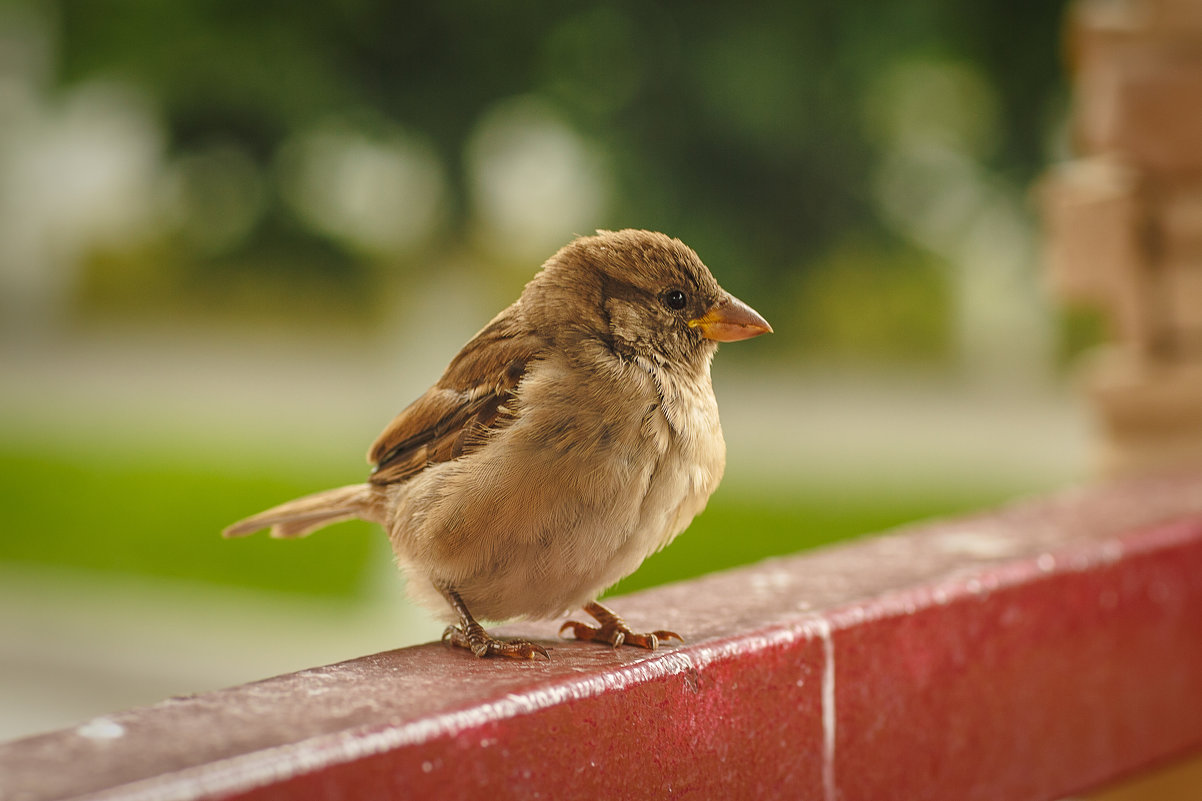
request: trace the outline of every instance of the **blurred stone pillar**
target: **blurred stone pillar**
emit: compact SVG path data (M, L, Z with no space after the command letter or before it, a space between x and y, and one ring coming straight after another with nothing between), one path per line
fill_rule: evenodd
M1102 470L1110 474L1133 474L1202 463L1202 0L1077 0L1067 20L1068 54L1074 89L1073 131L1077 160L1051 170L1042 187L1052 285L1063 298L1100 307L1112 324L1112 342L1094 356L1086 378L1103 439Z

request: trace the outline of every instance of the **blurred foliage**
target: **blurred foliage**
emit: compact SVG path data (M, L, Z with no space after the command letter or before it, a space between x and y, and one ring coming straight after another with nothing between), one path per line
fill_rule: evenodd
M237 154L220 162L236 177L197 191L265 196L264 206L228 248L159 255L196 281L214 283L237 295L245 271L298 276L297 287L322 286L321 273L337 276L326 288L361 296L374 277L348 244L305 225L271 182L236 178L245 154L264 176L277 169L292 137L332 120L349 121L358 132L406 131L432 150L448 187L431 241L385 258L390 269L409 275L429 266L432 253L473 239L471 142L492 109L514 98L531 97L565 120L603 163L609 199L595 227L637 226L668 231L694 245L736 294L784 283L806 291L849 292L835 301L852 305L876 265L907 304L930 289L925 266L908 289L895 260L828 258L843 243L859 237L896 247L903 238L880 218L873 180L892 143L879 104L889 102L890 75L914 61L959 65L981 80L983 105L958 111L988 127L973 158L1015 186L1025 186L1045 161L1048 136L1063 99L1057 44L1064 0L1025 0L763 3L748 8L667 0L656 3L456 2L415 4L371 0L244 3L220 0L74 2L38 0L51 14L57 38L57 80L65 87L99 76L115 77L150 94L163 117L169 154ZM809 323L809 339L894 340L912 329L872 334ZM772 320L792 309L796 297L763 291L762 311ZM794 281L794 274L846 268L846 276ZM926 325L917 325L915 344L930 343Z
M87 152L93 162L67 160L51 147L36 154L63 169L31 178L61 191L39 193L42 228L19 220L50 273L78 256L83 273L50 277L47 293L69 292L68 303L114 315L269 315L307 327L359 320L372 324L397 308L393 297L441 268L486 265L524 281L537 263L502 240L521 233L506 212L528 192L551 210L566 203L555 184L527 186L524 173L503 173L507 194L489 195L489 159L499 152L513 164L552 160L594 194L576 204L572 232L628 225L667 231L695 247L729 290L753 303L777 328L755 350L791 356L817 343L835 354L937 359L952 349L951 267L881 210L880 175L913 140L955 152L971 182L1021 191L1041 168L1064 101L1057 46L1064 0L912 0L906 3L769 2L747 7L668 0L656 3L450 2L171 0L7 0L0 12L22 7L48 27L47 63L29 71L41 115L13 145L36 150L53 124L76 123L72 148L89 144L96 130L144 149L128 159L145 170L155 235L60 247L64 200L76 195L74 164L103 162L112 151ZM287 478L237 452L224 464L196 464L179 446L135 454L102 448L35 449L0 442L0 480L11 503L6 527L23 535L0 538L0 560L55 563L329 594L356 592L378 531L367 525L345 525L301 545L258 537L225 544L216 538L222 526L265 505L349 480L319 465ZM867 481L837 496L804 487L772 503L721 492L666 559L653 558L623 589L687 576L978 504L1001 497L885 497ZM963 206L962 195L910 179L900 204L937 194ZM80 90L106 82L135 90L135 98ZM512 139L515 124L529 135L525 145Z
M1061 309L1057 318L1059 326L1059 351L1057 355L1058 360L1066 365L1073 365L1100 345L1113 340L1113 324L1104 313L1095 308L1076 304L1070 304Z
M798 305L792 312L793 325L781 333L801 345L820 340L829 354L835 358L871 355L884 358L905 359L945 353L952 345L949 316L931 313L950 306L944 265L927 253L899 245L888 246L859 239L836 244L833 250L817 261L815 268L799 274ZM905 331L907 336L897 336L898 331Z

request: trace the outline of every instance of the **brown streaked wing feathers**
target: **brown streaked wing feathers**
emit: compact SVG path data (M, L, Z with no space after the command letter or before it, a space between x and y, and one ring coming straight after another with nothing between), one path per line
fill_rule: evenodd
M431 464L456 458L478 447L503 419L504 404L510 398L530 362L537 357L545 343L538 336L513 324L511 308L494 320L461 350L435 385L396 417L379 436L369 451L369 461L376 465L369 480L374 484L386 484L404 481Z

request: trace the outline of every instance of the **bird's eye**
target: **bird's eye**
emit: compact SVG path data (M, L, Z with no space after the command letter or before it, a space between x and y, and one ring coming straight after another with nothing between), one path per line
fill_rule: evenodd
M677 289L673 289L665 293L663 297L664 303L671 309L676 310L680 310L684 308L687 302L687 297L683 291Z

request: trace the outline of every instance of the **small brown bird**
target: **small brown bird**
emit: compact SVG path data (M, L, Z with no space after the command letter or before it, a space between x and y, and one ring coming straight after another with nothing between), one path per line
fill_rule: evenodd
M453 621L442 638L479 656L548 657L536 643L494 639L476 620L545 619L582 605L599 625L565 622L577 639L656 648L660 639L680 636L667 630L638 634L595 598L676 537L704 507L724 471L725 449L709 368L718 343L746 339L773 330L757 312L722 289L695 252L678 240L649 231L625 230L578 238L551 257L515 301L472 338L454 358L438 382L394 419L371 447L368 458L374 467L368 482L322 492L285 503L230 526L223 534L232 538L270 526L272 537L299 537L332 523L358 517L384 526L414 598Z

